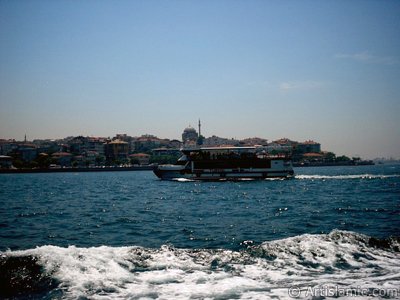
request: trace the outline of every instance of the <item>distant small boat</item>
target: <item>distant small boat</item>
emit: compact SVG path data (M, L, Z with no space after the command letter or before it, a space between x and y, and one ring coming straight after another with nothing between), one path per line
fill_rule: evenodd
M292 177L294 174L290 155L269 155L264 147L216 147L204 148L186 149L180 150L183 154L175 164L159 165L155 167L154 172L159 178L169 180L180 178L184 178L196 180L228 180L251 179L282 178Z

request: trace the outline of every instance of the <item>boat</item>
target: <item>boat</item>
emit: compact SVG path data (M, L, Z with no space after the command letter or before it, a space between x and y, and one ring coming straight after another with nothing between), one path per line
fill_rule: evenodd
M252 147L211 147L187 149L181 149L182 155L175 164L157 165L153 170L156 176L161 179L170 180L183 178L195 180L230 180L253 179L280 178L288 178L294 175L291 158L288 154L273 155L269 154L266 148L261 146L256 146Z

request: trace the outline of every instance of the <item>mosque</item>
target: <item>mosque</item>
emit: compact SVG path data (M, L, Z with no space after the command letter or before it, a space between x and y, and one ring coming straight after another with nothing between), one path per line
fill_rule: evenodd
M185 128L182 134L182 140L184 145L198 145L200 141L199 137L201 137L201 122L199 118L198 127L198 131L197 133L196 129L189 125L187 128Z

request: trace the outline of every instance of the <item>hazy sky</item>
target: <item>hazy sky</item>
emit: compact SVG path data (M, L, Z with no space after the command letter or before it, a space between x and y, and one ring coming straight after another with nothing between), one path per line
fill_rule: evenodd
M262 137L272 140L283 137L299 140L312 139L321 142L323 149L346 155L360 155L366 158L389 156L400 157L400 1L242 1L238 0L192 1L110 1L12 1L0 0L0 138L32 139L39 138L56 138L74 135L113 136L118 132L134 136L149 133L165 138L179 138L184 128L190 124L195 125L200 117L202 121L202 133L206 136L216 135L229 138Z

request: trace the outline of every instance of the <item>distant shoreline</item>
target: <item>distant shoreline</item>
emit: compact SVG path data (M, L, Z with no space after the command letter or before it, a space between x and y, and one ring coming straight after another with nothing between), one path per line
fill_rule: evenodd
M27 169L0 169L0 174L10 174L31 173L54 173L77 172L101 172L130 171L134 171L153 170L154 166L135 166L131 167L106 167L84 168L49 168Z
M13 174L36 173L57 173L80 172L109 172L132 171L150 171L154 169L154 166L133 166L129 167L94 167L88 168L84 167L72 168L74 167L60 168L48 168L26 169L0 169L0 174ZM328 163L321 163L305 164L293 163L293 167L299 168L300 167L323 167L346 166L357 166L374 165L374 163L364 163L366 162L358 164L350 164Z

